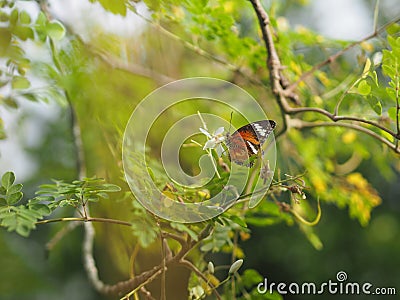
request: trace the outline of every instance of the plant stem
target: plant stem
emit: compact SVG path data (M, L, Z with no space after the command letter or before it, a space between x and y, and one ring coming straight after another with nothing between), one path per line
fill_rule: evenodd
M39 225L57 222L97 222L106 223L122 225L127 226L131 226L131 223L124 221L117 220L113 219L102 218L98 218L86 217L88 218L82 217L83 218L77 217L68 217L64 218L58 218L45 220L39 221L34 224Z

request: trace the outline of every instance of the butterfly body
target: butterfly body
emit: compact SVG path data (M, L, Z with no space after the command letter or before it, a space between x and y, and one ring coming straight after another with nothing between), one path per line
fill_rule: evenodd
M250 167L254 164L254 160L257 158L263 144L266 140L277 124L271 120L260 120L262 121L253 122L244 126L240 128L232 134L227 133L226 138L226 144L229 150L229 154L230 160L234 162L239 165Z

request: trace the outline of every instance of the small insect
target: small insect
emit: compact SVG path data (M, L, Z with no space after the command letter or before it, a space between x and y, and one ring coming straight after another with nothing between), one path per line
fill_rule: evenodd
M263 120L259 121L256 121L239 128L239 129L232 134L227 133L226 138L226 144L229 150L230 160L234 162L239 165L243 165L248 167L252 167L257 156L261 149L261 147L275 127L276 126L276 122L272 120Z

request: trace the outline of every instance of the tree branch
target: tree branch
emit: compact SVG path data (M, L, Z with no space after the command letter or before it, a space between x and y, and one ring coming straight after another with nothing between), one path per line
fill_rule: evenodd
M370 35L358 42L353 43L348 46L314 67L309 71L303 74L298 81L290 85L286 86L286 79L282 80L282 73L281 75L282 66L274 44L272 31L270 28L269 16L261 5L260 0L250 0L253 7L258 18L264 41L268 55L267 64L270 74L270 79L273 93L281 110L284 122L283 129L275 136L280 137L288 128L288 122L291 121L287 116L300 113L309 112L317 113L329 118L335 123L311 123L303 122L300 128L318 126L338 126L352 128L365 133L373 137L388 146L397 153L400 153L400 149L394 144L383 137L368 129L359 125L346 123L336 123L342 121L353 121L370 125L375 127L391 135L394 139L399 140L400 136L399 134L375 122L356 117L348 116L340 116L333 114L328 111L321 108L313 107L306 107L294 108L289 105L287 99L294 97L292 91L297 84L316 70L329 63L347 51L360 43L376 36L390 25L400 20L400 17L388 23L383 26Z
M396 153L400 153L400 149L397 149L396 145L392 143L386 139L372 131L362 126L356 124L348 123L343 123L321 122L308 122L298 119L294 119L292 120L291 120L293 129L294 128L300 129L304 128L323 127L334 127L332 126L340 127L344 127L356 130L364 133L374 138L380 142L386 145Z
M276 99L282 113L283 124L283 128L275 135L278 137L284 133L287 129L287 124L288 118L285 113L288 106L289 107L286 96L292 99L297 103L299 102L298 97L295 93L286 93L284 88L287 84L287 80L282 76L281 70L283 69L273 41L273 36L272 31L270 27L270 23L269 16L263 8L259 0L250 0L251 4L252 4L258 19L266 49L268 54L267 62L267 66L269 70L270 74L270 79L271 83L272 91Z
M315 112L323 115L335 122L342 121L356 121L356 122L368 124L373 126L384 131L392 136L397 139L400 139L400 135L389 129L375 122L363 119L363 118L348 116L338 116L331 113L323 109L314 107L308 107L294 108L288 107L290 108L286 108L286 113L289 114L295 114L307 112Z

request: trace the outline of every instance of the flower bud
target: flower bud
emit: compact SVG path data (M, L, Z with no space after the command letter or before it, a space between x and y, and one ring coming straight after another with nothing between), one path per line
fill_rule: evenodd
M212 262L210 261L208 264L208 272L211 274L215 273L214 272L214 266Z
M235 273L239 270L243 263L243 259L238 259L240 260L235 261L231 266L229 270L229 275L233 275Z

